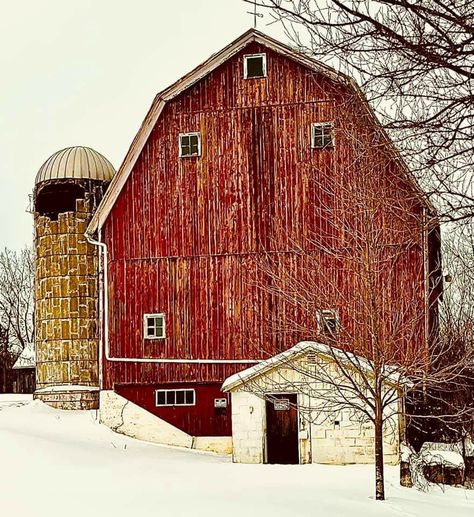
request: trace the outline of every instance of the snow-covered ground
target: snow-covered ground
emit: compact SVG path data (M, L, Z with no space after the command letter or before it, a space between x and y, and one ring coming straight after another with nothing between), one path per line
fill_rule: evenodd
M451 488L443 492L436 488L427 494L398 486L398 467L387 467L387 501L380 503L372 499L372 466L322 466L236 465L225 457L144 443L116 434L96 422L94 412L69 412L51 409L39 402L16 396L0 396L0 515L13 515L17 517L102 516L111 517L238 516L245 517L260 516L375 517L394 516L465 517L474 515L474 492Z

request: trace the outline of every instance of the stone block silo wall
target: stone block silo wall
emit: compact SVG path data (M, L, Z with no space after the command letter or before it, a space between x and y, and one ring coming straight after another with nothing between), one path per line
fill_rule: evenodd
M36 343L37 379L36 397L55 407L66 409L93 409L98 407L99 367L98 361L99 339L98 316L98 255L96 247L87 242L84 234L93 212L93 201L86 194L85 199L77 199L75 212L59 213L56 221L36 213L35 220L36 270L35 339Z

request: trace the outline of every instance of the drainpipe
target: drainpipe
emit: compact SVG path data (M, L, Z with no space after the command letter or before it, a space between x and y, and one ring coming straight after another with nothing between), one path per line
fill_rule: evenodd
M112 357L110 351L108 313L108 251L106 243L100 241L100 233L98 240L94 239L90 233L86 232L85 237L89 243L100 248L102 255L99 252L99 276L102 272L102 280L99 284L100 287L99 292L99 320L101 328L101 334L103 338L103 347L105 351L105 360L112 362L153 363L160 363L165 364L169 363L190 364L256 364L263 360L252 360L244 359L240 360L220 359L173 359ZM99 351L99 375L100 387L102 390L102 371L101 367L102 357L102 345Z
M107 314L107 311L103 307L104 298L103 293L103 278L101 278L102 266L103 257L104 257L104 269L106 266L107 248L105 244L93 238L90 234L86 232L85 235L86 240L91 244L96 246L100 249L98 254L99 262L98 274L99 290L99 323L100 333L98 357L99 357L98 373L99 385L99 389L102 390L103 384L102 360L104 336L104 327L103 314ZM105 326L105 332L108 332L108 326L106 321ZM103 251L103 255L100 252L101 249Z

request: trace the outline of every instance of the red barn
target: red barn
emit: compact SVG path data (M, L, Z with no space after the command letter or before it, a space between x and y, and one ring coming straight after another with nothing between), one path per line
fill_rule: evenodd
M423 223L431 210L355 83L349 78L252 29L157 96L87 230L98 239L103 250L103 331L101 412L105 421L124 430L124 406L116 401L127 400L148 411L141 425L150 426L154 415L171 425L155 439L182 444L184 437L230 437L231 427L228 395L220 391L223 381L230 375L286 349L305 339L314 339L324 316L325 326L351 324L351 309L360 297L349 280L344 285L344 302L334 294L329 306L320 305L313 318L289 307L288 300L275 295L276 276L269 273L269 263L310 283L303 250L320 253L320 259L327 262L327 276L320 281L338 285L344 266L322 255L327 248L350 249L352 232L357 233L361 221L352 221L348 194L360 180L370 178L373 199L392 198L404 207L402 218L379 208L380 222L389 247L399 246L400 253L385 268L392 273L381 288L394 303L402 299L417 321L405 346L415 350L426 346L436 306L428 310L428 278L436 272L439 244ZM344 226L333 215L344 210ZM289 320L305 323L289 330Z

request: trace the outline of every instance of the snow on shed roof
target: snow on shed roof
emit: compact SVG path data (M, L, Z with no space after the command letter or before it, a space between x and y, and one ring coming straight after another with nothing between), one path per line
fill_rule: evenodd
M30 347L25 347L13 366L12 369L18 369L35 368L36 364L34 348Z
M318 355L332 358L336 361L347 364L348 366L352 365L356 368L362 369L369 373L373 371L371 363L368 359L344 351L338 348L316 342L308 341L303 341L289 349L227 378L222 385L222 391L230 391L271 370L289 363L300 357L305 355L310 352L314 352ZM406 385L411 384L406 380L402 380L400 374L392 367L387 366L385 375L388 383L392 382L396 384L402 383Z

